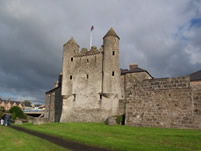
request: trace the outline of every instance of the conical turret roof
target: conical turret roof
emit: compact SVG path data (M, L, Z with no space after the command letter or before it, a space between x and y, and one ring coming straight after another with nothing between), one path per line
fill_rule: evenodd
M79 48L79 46L76 41L75 41L73 37L71 37L69 41L64 44L64 45L69 44L74 44L78 46Z
M116 38L120 39L118 35L116 33L112 27L110 29L103 38L103 39L108 36L118 37Z

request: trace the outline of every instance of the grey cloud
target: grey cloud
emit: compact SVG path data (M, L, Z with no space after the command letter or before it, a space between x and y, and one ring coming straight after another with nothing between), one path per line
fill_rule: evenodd
M112 25L120 37L120 63L122 68L127 68L130 63L138 63L139 66L147 70L156 77L184 75L197 70L201 68L201 64L195 56L199 56L201 47L200 40L200 27L193 28L189 31L187 30L193 18L199 18L201 15L201 1L182 0L174 1L176 0L164 1L159 0L147 1L143 0L129 1L106 0L100 1L88 0L84 1L78 0L73 1L67 0L56 1L42 0L31 1L23 0L13 0L9 1L3 0L0 3L0 86L1 84L0 92L7 92L16 96L31 97L38 101L44 102L45 92L52 88L53 84L57 79L57 75L61 72L62 60L62 46L72 35L81 47L89 48L89 36L90 26L94 24L93 40L93 44L99 47L102 45L102 37ZM181 39L182 36L188 40ZM176 34L181 36L175 37Z

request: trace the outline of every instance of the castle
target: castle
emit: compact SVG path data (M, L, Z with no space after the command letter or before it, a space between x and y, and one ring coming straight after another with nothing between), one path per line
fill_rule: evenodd
M99 50L94 45L89 51L85 48L82 48L79 52L79 46L72 37L63 47L63 62L62 71L54 88L46 93L46 103L45 118L47 118L53 122L103 122L107 120L114 124L115 122L115 118L119 115L125 115L125 125L139 126L186 128L194 128L201 129L201 70L183 77L154 79L146 70L139 68L137 64L132 64L129 69L120 69L119 60L119 37L112 27L103 38L103 44Z

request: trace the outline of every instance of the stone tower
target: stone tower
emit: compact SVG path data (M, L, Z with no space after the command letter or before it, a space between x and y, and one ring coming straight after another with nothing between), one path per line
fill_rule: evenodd
M65 96L67 96L65 97L72 95L72 81L73 77L72 75L74 67L73 60L74 59L73 56L77 55L79 52L79 46L76 42L72 36L71 38L68 42L64 44L63 49L63 64L62 68L63 73L62 86L62 94L60 95Z
M63 122L71 121L88 122L96 122L105 121L107 118L117 114L118 107L119 103L120 85L120 78L119 55L119 38L113 29L111 28L103 38L103 46L99 51L95 46L88 50L83 48L79 52L79 46L72 37L64 46L63 53L63 64L62 97L62 112L60 121Z
M120 39L116 33L115 32L113 28L110 28L110 29L103 38L104 51L103 66L103 93L108 94L119 94L120 90L120 74L119 55L119 39Z

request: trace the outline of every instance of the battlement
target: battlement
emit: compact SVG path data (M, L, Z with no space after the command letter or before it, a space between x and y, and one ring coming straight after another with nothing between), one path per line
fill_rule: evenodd
M82 48L81 51L76 55L72 57L79 57L88 56L102 54L103 52L102 46L99 50L98 50L96 46L92 46L89 52L87 48Z
M82 57L93 56L102 54L102 52L97 52L95 53L86 53L88 54L76 55L72 57L78 58Z

